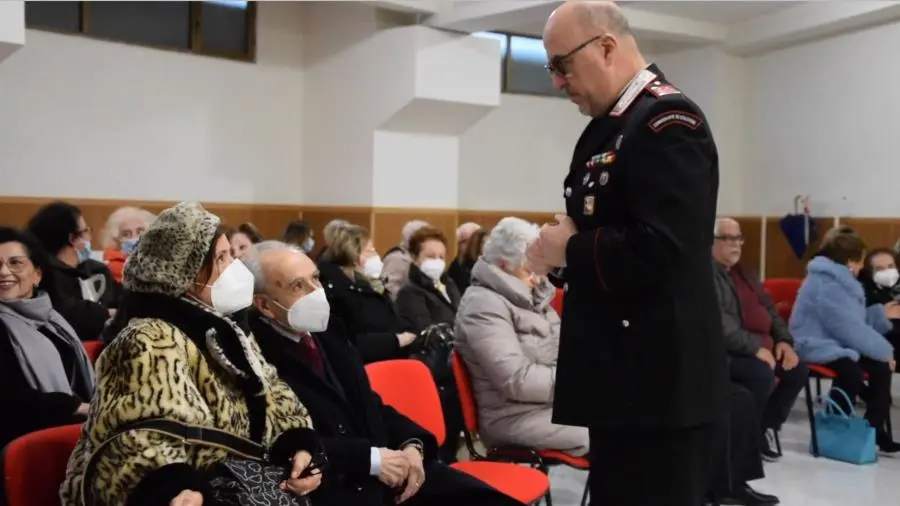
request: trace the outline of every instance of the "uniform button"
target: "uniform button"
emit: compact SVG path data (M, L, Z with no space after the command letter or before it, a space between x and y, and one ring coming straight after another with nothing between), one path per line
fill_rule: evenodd
M356 486L356 489L355 487L356 492L361 492L363 491L363 487L361 486Z
M630 322L627 320L623 320L621 323L624 328L628 328L630 326Z
M337 433L343 435L347 433L346 427L341 424L338 424L336 428Z
M569 286L567 282L563 284L563 290L564 292L568 292Z

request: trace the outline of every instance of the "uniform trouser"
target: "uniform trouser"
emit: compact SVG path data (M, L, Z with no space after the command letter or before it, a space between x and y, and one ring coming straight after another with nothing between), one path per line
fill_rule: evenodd
M757 420L757 411L753 394L747 389L733 382L730 387L729 410L729 423L727 433L720 436L721 440L717 455L714 488L716 497L727 497L748 482L765 477L758 445L759 441L759 424Z
M723 428L720 423L710 423L690 428L663 430L636 430L612 429L593 427L590 431L590 496L592 505L601 506L697 506L703 504L711 489L717 450Z

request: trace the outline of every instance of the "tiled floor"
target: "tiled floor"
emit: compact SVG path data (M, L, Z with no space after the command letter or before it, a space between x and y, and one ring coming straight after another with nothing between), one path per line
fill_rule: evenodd
M780 462L766 465L766 478L752 483L754 487L763 492L777 495L785 506L875 506L885 504L900 504L900 457L889 457L881 456L876 464L867 466L857 466L813 457L808 453L809 429L802 393L790 418L781 434L784 456ZM574 506L579 505L587 473L563 468L551 469L552 492L554 506ZM900 440L900 395L895 394L896 401L892 413L896 439ZM893 392L900 392L900 376L895 376Z

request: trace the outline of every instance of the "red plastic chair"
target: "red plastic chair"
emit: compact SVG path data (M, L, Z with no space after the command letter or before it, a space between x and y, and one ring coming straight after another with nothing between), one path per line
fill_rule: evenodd
M3 462L5 478L5 488L8 506L60 506L59 489L65 477L68 460L80 436L81 425L77 424L47 429L31 433L14 440L7 446Z
M99 357L104 347L104 342L100 340L93 340L89 341L83 341L82 343L92 363L96 363L96 361Z
M474 444L478 429L478 417L477 404L467 367L458 352L453 351L451 355L451 364L460 400L465 430L464 435L468 451L474 460L490 460L509 461L528 464L536 467L547 475L550 466L562 464L581 470L589 470L590 464L587 458L574 456L559 450L543 450L526 447L492 447L486 448L486 455L481 455L476 449ZM587 504L589 485L586 483L581 503L582 506ZM546 497L548 506L552 506L552 499L549 490Z
M368 364L366 370L372 387L381 397L384 403L391 406L422 427L434 434L439 445L444 442L446 434L439 394L430 371L422 362L415 360L391 360ZM506 462L493 462L472 460L454 463L452 467L479 479L501 492L525 504L532 504L537 502L549 491L550 484L548 476L538 470Z
M561 317L563 310L564 290L557 288L554 297L551 302L551 306Z
M775 305L776 309L781 317L786 323L789 320L799 289L802 284L802 279L786 278L774 278L763 281L763 288L769 295Z

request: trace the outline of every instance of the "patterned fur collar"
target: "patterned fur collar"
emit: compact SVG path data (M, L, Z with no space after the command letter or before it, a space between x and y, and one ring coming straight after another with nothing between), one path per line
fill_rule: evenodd
M186 297L177 298L159 294L131 292L126 300L124 310L129 318L153 318L162 320L177 328L190 339L216 364L230 376L234 378L238 387L248 395L260 395L266 388L262 365L257 354L253 351L250 340L244 330L229 318L221 316L199 302Z

